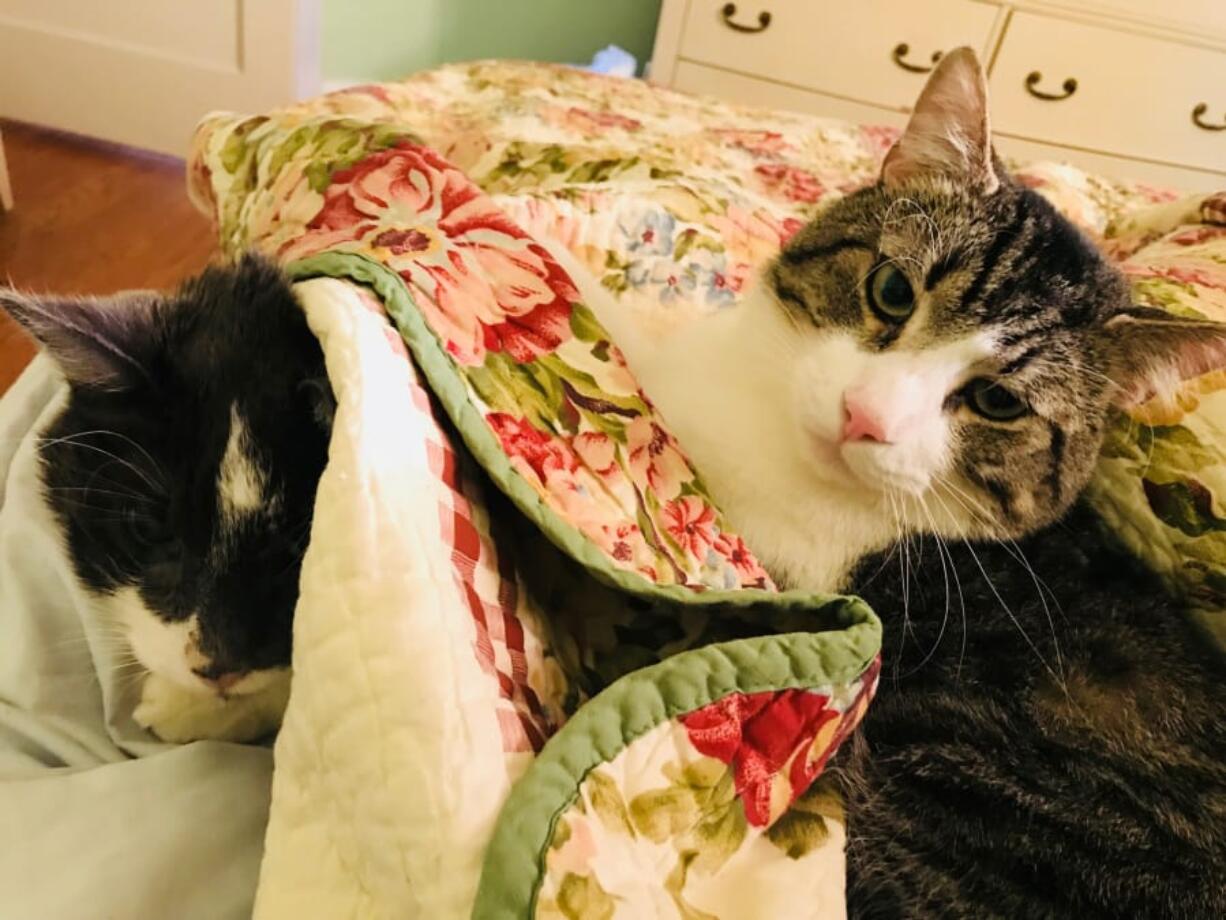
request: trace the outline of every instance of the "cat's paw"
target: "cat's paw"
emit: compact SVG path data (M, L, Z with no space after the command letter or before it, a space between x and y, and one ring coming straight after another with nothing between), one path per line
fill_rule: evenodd
M164 741L178 743L200 740L253 741L272 733L279 727L289 696L289 672L256 693L224 699L216 696L194 693L157 674L150 674L143 685L140 701L133 714L135 721Z

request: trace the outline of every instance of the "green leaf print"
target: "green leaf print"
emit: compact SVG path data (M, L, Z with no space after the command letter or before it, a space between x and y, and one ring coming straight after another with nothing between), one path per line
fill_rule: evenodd
M545 388L522 370L522 366L500 353L488 353L482 367L465 368L464 373L468 382L479 399L492 411L507 413L517 417L523 416L535 427L545 430L554 430L561 402L560 393L553 402Z
M604 891L594 877L567 873L560 886L557 901L558 909L567 920L611 920L615 911L615 903L612 897Z
M813 784L766 832L767 839L792 859L799 859L826 841L829 836L827 820L843 820L842 800L824 777Z
M1218 517L1213 510L1213 495L1204 485L1193 479L1164 483L1157 483L1145 478L1142 483L1148 503L1158 519L1168 526L1178 529L1187 536L1197 537L1207 533L1226 531L1226 520Z
M585 778L586 795L593 811L606 828L632 837L633 830L621 792L614 780L600 771L593 771Z
M221 166L225 172L233 174L239 169L250 152L247 145L247 136L256 128L269 120L265 117L256 117L244 121L237 125L226 138L219 155Z
M1193 472L1218 463L1218 454L1213 450L1205 447L1191 430L1181 425L1169 426L1142 427L1138 434L1138 445L1152 465L1182 472Z
M319 133L317 126L305 125L290 134L279 144L275 147L268 163L268 175L277 176L281 171L301 149Z
M664 885L665 889L671 896L682 920L720 920L716 916L696 909L689 904L685 898L683 893L690 866L697 854L687 851L679 854L678 862L666 880Z
M559 819L555 826L550 844L550 848L554 850L561 849L569 840L572 834L571 828L569 823L564 817Z
M666 788L649 791L634 797L630 803L630 813L635 829L654 842L660 843L693 827L702 815L693 789L680 786L671 786Z
M731 789L730 771L727 765L714 757L704 757L686 763L678 775L677 768L671 763L664 767L665 775L697 790L711 790L726 780Z
M607 346L608 333L600 324L593 313L586 305L579 303L572 304L570 320L570 328L576 338L585 342L606 342L606 350Z

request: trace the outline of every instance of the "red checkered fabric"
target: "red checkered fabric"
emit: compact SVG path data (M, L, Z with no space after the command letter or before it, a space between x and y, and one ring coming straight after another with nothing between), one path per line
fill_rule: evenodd
M473 651L482 669L496 681L498 692L497 713L505 752L537 752L556 727L529 682L525 621L520 615L521 588L514 567L493 541L478 482L463 473L451 439L438 421L444 416L421 381L402 340L389 323L387 330L389 344L409 365L413 381L412 406L424 417L429 465L440 483L438 511L441 538L449 548L455 581L476 628ZM366 288L358 288L365 308L384 316L382 304Z

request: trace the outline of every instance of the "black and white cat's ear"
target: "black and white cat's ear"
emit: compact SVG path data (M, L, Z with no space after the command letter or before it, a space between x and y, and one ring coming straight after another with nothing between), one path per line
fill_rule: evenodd
M1109 376L1116 386L1115 403L1125 407L1142 403L1157 395L1169 395L1182 382L1215 370L1226 369L1226 324L1200 319L1176 316L1160 309L1135 306L1117 313L1103 325L1108 338Z
M299 385L299 389L305 396L308 401L312 415L319 427L326 432L331 432L337 407L337 402L329 381L325 374L304 379Z
M125 390L148 377L138 358L152 334L152 318L159 298L151 292L134 292L106 299L49 295L35 296L0 287L0 306L34 337L50 353L72 385L109 390Z
M919 176L946 176L989 195L1000 187L1000 179L994 162L988 116L986 75L970 47L961 47L942 57L921 93L904 133L887 155L883 164L881 178L886 186L898 186Z

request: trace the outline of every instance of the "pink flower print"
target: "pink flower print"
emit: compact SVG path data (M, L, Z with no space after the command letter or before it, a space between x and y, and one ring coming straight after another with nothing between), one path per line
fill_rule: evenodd
M688 555L702 561L712 546L715 538L715 511L699 498L691 495L682 497L667 504L664 508L665 528Z
M794 167L781 164L759 164L754 171L764 189L771 193L781 195L789 201L809 204L817 202L826 191L817 178L807 171Z
M694 475L687 460L678 448L673 437L648 417L638 416L626 427L627 447L631 478L640 489L652 491L662 502L674 499L680 492L683 484L693 479Z
M720 533L714 544L715 552L729 562L739 575L742 584L755 584L766 585L770 583L769 575L750 551L740 536L728 533Z

